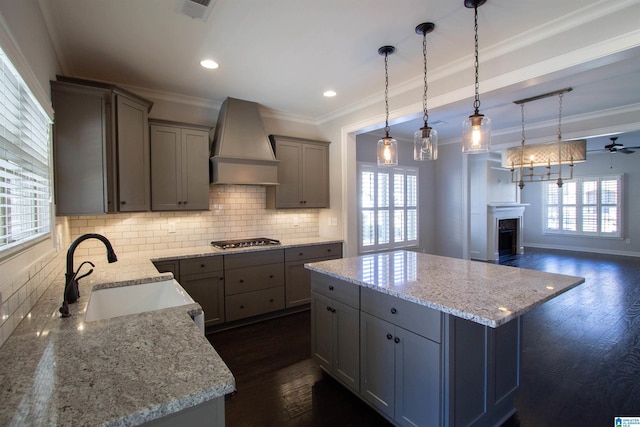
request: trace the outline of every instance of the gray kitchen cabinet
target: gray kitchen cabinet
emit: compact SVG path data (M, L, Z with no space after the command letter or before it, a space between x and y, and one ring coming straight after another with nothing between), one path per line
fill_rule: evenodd
M278 163L278 186L267 186L267 208L271 209L296 208L329 208L329 142L319 141L275 135L269 135Z
M312 273L313 278L312 283L311 314L311 334L312 356L318 363L320 367L353 391L358 392L360 388L360 358L359 335L360 326L359 309L359 286L338 280L326 280L322 277L317 277Z
M156 211L167 210L209 210L209 127L154 120L150 120L151 157L151 208Z
M209 326L219 324L225 322L224 276L223 267L223 256L208 256L183 259L180 260L180 277L178 281L191 297L201 306L204 311L205 319L205 326Z
M360 334L361 346L361 397L400 426L437 426L440 421L440 344L439 344L365 312L361 312Z
M439 311L366 288L361 290L361 327L360 334L361 356L361 397L400 426L434 426L440 424L440 407L442 362L441 361L441 335L442 315Z
M283 309L285 308L285 296L284 253L283 249L270 250L224 255L225 291L225 314L228 322L247 318Z
M304 268L304 264L307 263L342 258L342 243L335 243L333 244L327 244L307 246L303 246L285 249L285 288L286 294L285 303L286 307L293 307L309 303L311 298L310 281L310 271Z
M150 210L150 196L148 112L153 103L115 86L82 80L59 77L57 81L51 82L53 104L55 112L54 131L53 135L56 213L62 215L98 214L108 212L125 212Z

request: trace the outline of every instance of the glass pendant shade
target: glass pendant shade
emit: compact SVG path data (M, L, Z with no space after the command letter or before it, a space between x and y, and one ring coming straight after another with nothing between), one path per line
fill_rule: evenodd
M436 160L438 155L438 135L437 131L427 126L428 127L423 127L414 133L414 160L421 161Z
M378 141L377 146L377 164L380 166L394 166L398 164L397 157L397 140L387 135Z
M490 148L491 119L481 114L476 113L463 121L462 149L463 153L482 153L489 152Z

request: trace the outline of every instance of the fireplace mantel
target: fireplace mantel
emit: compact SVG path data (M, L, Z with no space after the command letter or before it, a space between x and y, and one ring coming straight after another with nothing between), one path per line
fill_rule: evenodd
M507 219L518 219L516 250L518 254L524 253L524 248L522 243L523 227L523 216L525 208L529 204L509 203L489 203L487 206L487 254L488 260L493 261L499 260L499 246L498 239L499 221Z

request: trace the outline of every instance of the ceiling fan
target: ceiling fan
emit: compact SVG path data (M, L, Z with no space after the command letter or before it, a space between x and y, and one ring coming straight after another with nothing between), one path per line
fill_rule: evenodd
M600 150L589 150L592 151L607 151L611 153L618 153L631 154L635 152L634 149L640 149L640 146L629 147L623 146L625 145L617 142L618 137L610 137L611 143L604 146L604 148Z

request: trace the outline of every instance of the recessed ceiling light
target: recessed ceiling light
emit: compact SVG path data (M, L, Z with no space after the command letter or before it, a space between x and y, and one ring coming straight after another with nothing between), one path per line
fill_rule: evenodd
M332 90L328 90L323 93L323 95L326 97L332 97L336 96L336 92Z
M209 59L205 59L200 62L200 63L202 67L209 69L217 69L219 66L219 64L213 60Z

